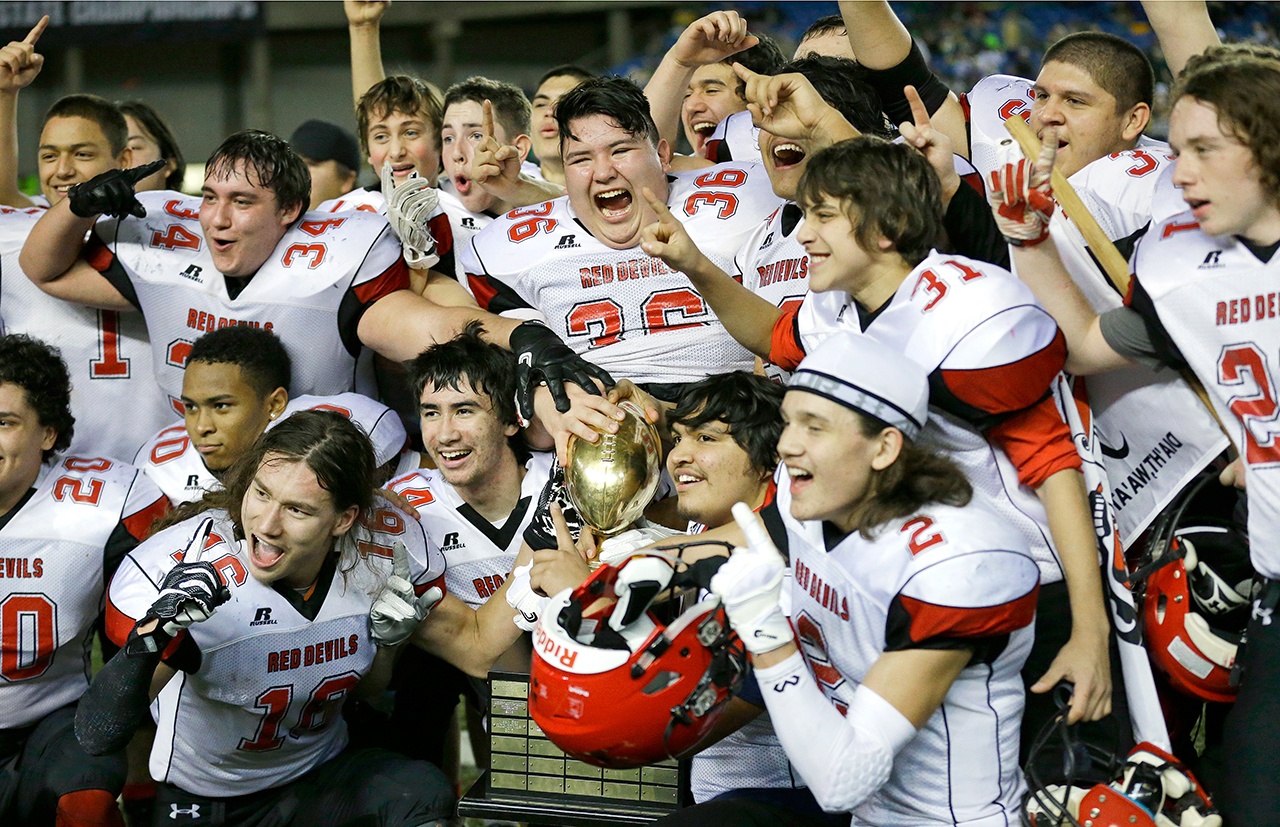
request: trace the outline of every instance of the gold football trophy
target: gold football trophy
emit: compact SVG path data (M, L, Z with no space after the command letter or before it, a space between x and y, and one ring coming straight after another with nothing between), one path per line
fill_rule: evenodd
M604 537L619 533L638 520L655 493L660 479L661 444L656 427L647 420L642 409L631 400L618 403L626 415L615 434L603 434L594 444L571 435L567 448L568 460L565 477L568 495L584 523Z

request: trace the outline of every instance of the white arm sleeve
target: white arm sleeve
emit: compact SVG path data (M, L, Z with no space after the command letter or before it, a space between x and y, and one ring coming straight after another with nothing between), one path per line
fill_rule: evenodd
M830 812L849 812L874 793L889 779L895 755L914 738L917 729L896 708L866 686L858 686L847 714L843 718L815 684L801 654L797 652L775 667L755 671L772 722L786 753L824 810Z

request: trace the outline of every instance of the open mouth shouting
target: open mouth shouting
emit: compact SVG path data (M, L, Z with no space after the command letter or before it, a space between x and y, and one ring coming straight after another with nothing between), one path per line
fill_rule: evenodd
M784 142L773 145L771 152L771 156L776 169L785 169L797 166L806 158L806 151L796 143Z
M255 567L264 570L268 570L275 566L283 559L284 553L283 549L266 542L256 534L250 534L248 545L249 556Z
M596 207L607 221L617 221L627 217L631 211L633 196L628 190L621 188L616 188L597 193L593 198Z

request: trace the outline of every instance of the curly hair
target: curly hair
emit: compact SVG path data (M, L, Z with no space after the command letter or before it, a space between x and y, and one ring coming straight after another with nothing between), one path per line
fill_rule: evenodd
M203 334L193 343L187 362L188 367L191 363L214 364L230 364L238 366L244 379L263 399L278 388L289 389L291 381L291 360L283 344L275 334L265 329L242 325L234 325Z
M431 346L405 364L415 400L420 400L425 387L461 389L459 384L464 381L474 390L488 396L499 419L503 424L518 425L515 403L517 369L514 353L482 340L484 328L481 322L473 320L467 324L463 332L453 339Z
M1213 56L1202 60L1181 75L1172 97L1175 103L1184 97L1189 97L1215 109L1218 125L1224 134L1240 142L1250 150L1259 169L1262 185L1272 196L1274 203L1280 205L1280 61L1271 56L1261 56L1236 50L1232 52L1220 51Z
M0 335L0 383L11 383L23 389L28 403L35 411L41 427L51 427L58 433L53 446L42 453L42 460L47 463L69 446L74 435L74 417L71 411L70 395L71 387L69 374L58 349L24 334Z

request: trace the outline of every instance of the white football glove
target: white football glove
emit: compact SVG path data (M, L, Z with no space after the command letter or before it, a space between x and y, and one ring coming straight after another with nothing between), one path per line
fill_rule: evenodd
M598 548L598 559L601 564L618 565L640 550L674 536L684 534L679 531L645 521L640 526L605 539Z
M730 558L710 580L710 589L723 603L731 625L751 654L760 655L794 641L792 629L780 605L782 587L787 566L781 554L773 544L760 518L743 502L733 506L734 519L747 537L747 548L735 547Z
M643 615L654 598L669 585L674 574L673 566L668 560L653 556L643 556L631 559L624 563L619 571L614 584L614 589L618 602L609 618L609 626L619 632Z
M1058 144L1056 129L1050 128L1045 130L1040 156L1033 162L1021 157L998 165L990 174L988 185L988 200L998 227L1009 244L1030 247L1041 243L1049 234L1049 222L1055 206L1051 180Z
M370 610L371 636L377 646L393 646L402 643L410 637L430 611L444 597L440 587L432 587L419 596L415 596L413 584L409 580L410 574L408 552L403 543L395 542L393 549L393 572L376 597Z
M506 600L509 606L517 611L517 615L513 619L514 624L523 631L530 632L534 630L550 598L535 593L531 586L529 576L533 563L528 563L513 570L507 587Z
M382 191L386 199L386 217L394 233L401 243L406 264L413 269L426 270L440 261L436 251L436 242L429 229L428 223L432 214L438 210L439 193L430 180L419 176L415 170L399 187L395 183L390 162L385 161L381 173Z

